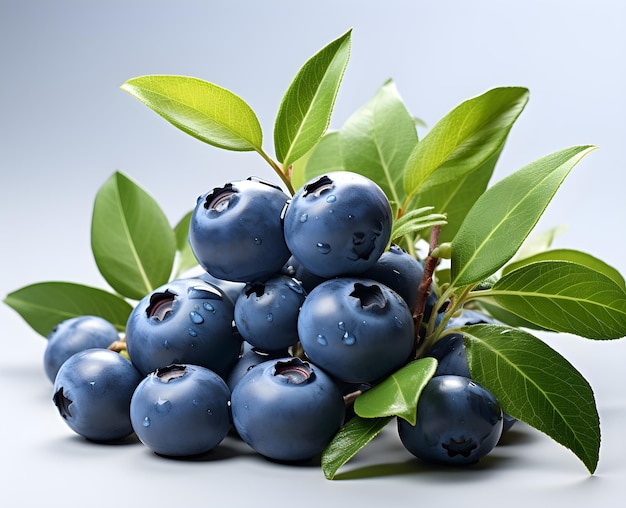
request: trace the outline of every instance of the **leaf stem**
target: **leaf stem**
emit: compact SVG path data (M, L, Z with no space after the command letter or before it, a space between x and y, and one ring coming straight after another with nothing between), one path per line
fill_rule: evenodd
M272 168L278 175L292 197L296 193L291 182L290 175L284 171L280 164L270 157L263 149L259 148L257 151L265 161L269 163Z

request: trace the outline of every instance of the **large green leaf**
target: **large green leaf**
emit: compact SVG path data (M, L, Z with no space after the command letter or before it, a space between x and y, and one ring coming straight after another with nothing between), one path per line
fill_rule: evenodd
M500 181L488 189L481 195L467 214L452 242L452 276L453 284L458 287L477 283L497 272L505 263L511 259L536 224L554 195L573 167L588 153L595 148L590 146L578 146L556 152L531 163Z
M612 279L619 285L623 287L626 285L624 278L618 270L590 254L581 251L570 249L554 249L550 250L545 250L510 263L503 268L502 273L504 275L511 272L520 267L539 261L569 261L583 265L595 271L599 272Z
M293 168L292 182L295 188L299 188L307 182L316 177L332 171L341 171L345 170L341 156L340 139L340 135L339 131L332 131L325 134L320 141L309 153L310 155L303 157L294 163ZM300 161L305 158L305 163L301 165Z
M208 82L194 77L167 75L149 75L133 78L125 82L121 88L131 94L169 122L186 133L210 145L234 151L262 151L262 131L256 115L245 101L230 91Z
M365 418L374 418L390 416L398 416L409 422L411 425L415 425L416 419L417 404L422 390L435 373L437 366L437 359L430 357L424 357L409 363L369 390L360 395L354 403L355 414Z
M479 96L462 103L441 119L415 147L407 163L404 173L404 187L406 195L410 198L423 189L426 183L431 186L453 181L481 166L501 150L511 128L528 101L528 90L520 87L505 87L492 89Z
M576 454L592 474L595 470L598 461L600 441L599 419L593 393L589 384L577 370L563 357L538 338L522 330L492 325L475 325L463 329L468 362L472 378L492 392L498 399L507 413L544 433Z
M408 158L418 141L414 119L406 108L393 81L389 80L381 87L370 101L350 116L340 129L340 148L345 170L359 173L375 181L386 194L395 210L404 202L403 173Z
M120 172L115 172L105 183L97 193L93 211L91 231L91 244L94 257L100 271L109 284L122 295L134 299L140 299L157 287L167 282L171 275L176 253L176 244L175 235L165 215L154 199L136 184Z
M133 307L122 298L109 292L96 288L73 283L52 281L38 283L26 286L7 295L4 302L18 312L27 323L38 333L44 336L48 336L55 326L64 320L74 317L88 315L96 315L108 320L122 332L125 328L127 319Z
M351 43L351 30L329 44L309 59L298 72L283 97L275 120L274 133L275 150L277 159L286 167L309 151L322 137L328 127L337 94L349 59Z
M348 461L360 450L382 431L385 426L391 421L393 417L375 418L361 418L358 416L354 416L341 428L324 451L321 457L321 466L324 474L327 479L333 479L338 469Z
M521 267L500 278L485 295L502 307L526 320L553 331L569 333L593 339L614 339L626 336L626 291L623 286L603 273L584 265L567 261L538 261Z

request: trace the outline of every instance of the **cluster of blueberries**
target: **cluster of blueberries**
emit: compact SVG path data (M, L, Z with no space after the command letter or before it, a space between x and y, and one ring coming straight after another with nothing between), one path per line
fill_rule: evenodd
M191 456L211 451L232 431L262 456L284 462L308 460L320 454L351 415L346 405L346 395L370 388L410 361L416 343L412 311L424 269L421 263L391 242L392 210L384 193L372 180L352 172L333 172L309 181L290 198L278 187L254 178L226 184L199 197L190 222L189 243L204 273L196 277L173 280L138 301L127 322L124 339L128 357L107 348L120 337L114 326L101 318L90 316L72 318L58 325L50 335L44 358L46 373L54 383L53 402L71 430L92 441L119 440L133 433L156 454L167 456ZM476 462L494 447L510 422L493 395L470 379L461 336L453 333L440 340L429 354L439 359L438 371L421 394L414 426L398 418L398 431L405 448L421 459L456 464ZM466 310L453 326L486 321L484 316Z

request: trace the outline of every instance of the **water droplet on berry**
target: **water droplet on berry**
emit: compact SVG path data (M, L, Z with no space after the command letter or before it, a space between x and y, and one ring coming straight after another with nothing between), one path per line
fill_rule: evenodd
M395 324L398 328L402 328L404 327L404 323L397 317L399 316L394 316L394 320Z
M164 414L169 412L171 408L171 402L168 400L159 398L155 404L155 408L157 412L157 413Z
M212 411L209 407L209 409L207 409L207 414L212 415Z
M258 245L262 244L262 239L258 237L256 237L254 238L254 242L257 246Z
M325 346L328 344L327 340L323 335L319 334L317 336L317 341L320 345Z
M329 244L318 242L316 246L317 246L318 251L323 254L328 254L331 250L331 248Z
M203 319L202 315L195 311L189 312L189 316L192 322L196 324L202 324L204 321L204 317Z
M197 336L197 332L194 329L190 328L188 330L188 334L193 337L195 337Z
M273 315L270 313L269 312L266 316L266 320L269 322L272 322L273 320Z
M308 219L308 214L304 213L300 216L299 222L300 221L302 223L306 222Z
M341 320L338 324L338 328L343 331L345 331L345 323L342 321Z
M342 338L342 342L346 345L349 346L354 345L356 341L356 337L348 332L345 332L345 333Z
M197 406L199 405L199 403L196 399L192 399L192 405Z
M334 203L336 200L337 199L335 195L330 195L326 198L326 202L330 203Z
M170 341L166 339L163 343L163 347L166 349L169 349L170 345L169 342Z
M213 305L211 303L207 302L206 301L203 305L204 309L210 312L215 313L215 309Z
M149 417L145 417L143 420L143 426L145 427L149 427L151 423L151 422Z

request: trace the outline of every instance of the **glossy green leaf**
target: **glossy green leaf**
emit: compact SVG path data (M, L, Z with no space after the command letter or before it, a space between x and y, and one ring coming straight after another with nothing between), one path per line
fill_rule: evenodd
M533 233L527 237L511 260L511 262L516 262L543 252L551 248L554 239L566 229L565 225L560 225L538 233Z
M413 209L395 221L393 225L391 237L396 244L401 237L437 225L446 225L446 215L431 213L433 207L424 207L417 209Z
M94 315L102 317L112 323L118 330L123 331L132 308L130 304L122 298L109 292L96 288L75 283L51 281L38 283L26 286L7 295L4 302L18 312L22 317L37 333L47 337L56 325L65 320L74 317L88 315Z
M169 280L176 254L176 242L175 235L165 215L155 200L140 187L120 172L115 172L97 192L93 212L91 230L91 246L96 263L102 275L113 288L123 296L138 300Z
M298 72L283 97L275 120L274 133L275 150L277 159L286 167L301 157L318 143L329 126L331 115L341 82L349 59L351 44L351 31L349 31L329 44L309 59Z
M592 339L614 339L626 336L626 289L611 278L587 266L567 261L539 261L521 267L507 274L497 281L485 295L502 307L526 320L553 331L569 333Z
M568 261L582 265L605 275L613 280L619 285L623 287L625 286L624 278L618 270L590 254L581 251L569 249L555 249L551 250L546 250L533 255L508 264L503 269L502 274L504 275L513 271L523 266L539 261Z
M408 160L404 174L404 187L406 195L410 198L423 189L428 180L428 187L456 180L484 164L501 150L512 126L524 108L528 100L528 90L520 87L494 88L479 96L463 102L440 120L416 146Z
M169 122L186 133L206 143L221 148L236 151L261 151L262 139L262 131L256 115L245 101L230 91L211 83L193 77L169 75L149 75L133 78L125 82L121 88L135 97Z
M592 474L595 470L599 457L600 436L599 419L592 390L588 382L566 359L538 338L522 330L492 325L475 325L463 329L469 366L472 378L492 392L498 399L507 413L544 433L576 454Z
M497 272L504 264L512 258L536 224L554 195L573 167L588 153L595 147L582 146L561 150L533 162L503 179L485 191L478 199L468 213L452 241L452 274L453 284L458 287L477 283Z
M177 260L176 277L180 276L186 271L198 266L198 262L195 257L188 241L189 227L191 219L192 211L190 211L181 219L174 229L176 240Z
M484 192L488 185L501 152L500 149L483 164L474 170L458 177L457 179L436 185L428 185L415 196L411 203L411 209L429 205L434 207L435 212L445 214L447 223L440 231L439 242L451 242L469 211L475 202Z
M488 298L478 300L479 306L487 313L496 320L501 323L509 326L516 327L526 328L534 330L549 331L545 328L524 319L511 312L497 304L496 302Z
M392 420L392 417L376 418L361 418L358 416L354 416L342 427L324 451L321 457L321 464L322 470L326 478L332 480L340 468L382 431L385 426Z
M414 120L406 108L393 81L389 80L380 88L372 99L348 118L340 130L340 142L341 154L345 170L359 173L373 180L382 188L395 210L404 202L403 173L408 158L418 141Z
M417 405L422 390L435 373L437 366L437 359L430 357L425 357L413 361L401 368L381 382L359 396L354 403L354 409L356 414L364 418L375 418L391 416L399 416L415 426Z

